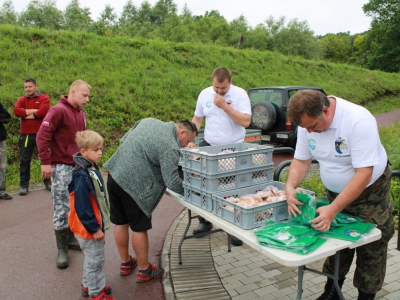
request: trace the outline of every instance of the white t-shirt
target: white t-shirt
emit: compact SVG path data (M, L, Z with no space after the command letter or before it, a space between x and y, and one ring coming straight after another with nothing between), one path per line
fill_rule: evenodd
M336 106L333 120L328 130L321 133L308 133L305 128L298 127L298 138L294 158L301 160L307 160L314 157L320 163L320 173L321 179L326 188L335 193L340 193L345 186L355 174L354 168L359 168L373 166L373 171L372 178L368 186L375 182L383 173L387 163L387 154L380 141L378 129L375 117L366 109L343 99L333 96L328 96L336 99Z
M245 128L242 126L237 124L228 116L224 110L213 104L216 93L213 89L213 87L208 87L201 92L198 98L196 108L194 115L198 117L205 117L206 119L204 135L205 140L211 145L217 145L243 142L245 135ZM239 112L251 115L251 107L249 98L245 90L237 86L231 85L228 91L224 96L228 104L230 101L232 107Z

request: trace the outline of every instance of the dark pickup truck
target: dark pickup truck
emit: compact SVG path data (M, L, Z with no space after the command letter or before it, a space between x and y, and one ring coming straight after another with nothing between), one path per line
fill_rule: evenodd
M262 130L261 141L262 144L273 144L295 148L297 137L297 127L291 121L287 114L287 109L290 98L299 90L308 89L318 90L326 94L322 88L314 86L272 86L270 87L262 87L249 89L248 93L252 107L252 114L251 125L247 128Z

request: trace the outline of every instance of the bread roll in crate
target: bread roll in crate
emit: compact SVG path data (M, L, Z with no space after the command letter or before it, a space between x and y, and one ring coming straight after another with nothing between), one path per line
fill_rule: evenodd
M212 213L244 229L251 229L262 226L269 220L273 220L278 222L289 218L286 198L284 190L285 184L281 182L273 181L267 183L248 187L221 192L212 193L213 209ZM315 196L314 192L299 188L298 187L297 192L306 193Z
M272 146L259 145L247 143L235 143L233 144L227 144L223 145L194 148L188 148L182 149L183 160L182 161L182 168L186 168L198 173L200 172L204 174L211 175L228 172L244 170L248 170L254 167L258 167L265 166L273 168L273 162L272 158L273 148Z

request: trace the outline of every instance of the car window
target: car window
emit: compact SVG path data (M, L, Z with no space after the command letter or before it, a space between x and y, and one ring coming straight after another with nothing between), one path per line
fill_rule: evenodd
M267 101L273 103L274 105L279 107L282 106L282 91L278 91L269 89L262 89L258 90L253 90L249 92L249 96L251 104L252 105L258 102L263 101Z

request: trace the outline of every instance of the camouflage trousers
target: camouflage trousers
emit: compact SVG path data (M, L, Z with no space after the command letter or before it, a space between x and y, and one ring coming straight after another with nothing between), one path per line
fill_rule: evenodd
M0 195L4 194L5 192L5 177L7 161L6 150L6 144L5 140L1 141L0 142Z
M356 262L356 269L354 275L353 283L356 288L366 293L373 294L380 290L383 284L386 272L387 250L389 242L394 233L393 210L393 203L390 197L391 169L388 163L384 172L375 183L365 189L361 195L352 203L342 211L362 218L364 221L376 224L378 229L382 231L382 236L380 240L368 244L354 249L345 249L340 251L339 275L339 279L344 279L350 268L356 251L357 255ZM326 259L323 267L323 271L333 275L334 269L335 256L331 256ZM336 198L337 194L327 190L326 195L331 203Z
M64 229L69 228L68 222L69 204L69 195L68 186L71 181L72 175L73 166L62 164L58 164L52 167L52 181L51 192L53 203L54 212L53 221L55 230L60 230Z

